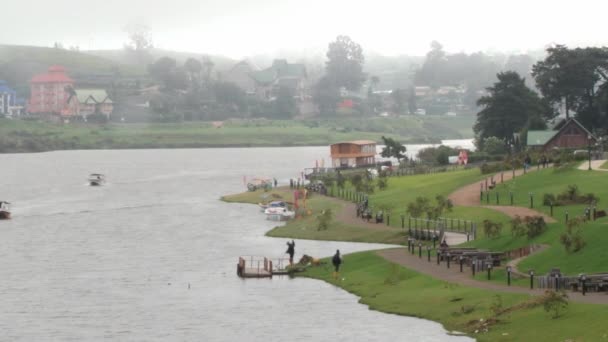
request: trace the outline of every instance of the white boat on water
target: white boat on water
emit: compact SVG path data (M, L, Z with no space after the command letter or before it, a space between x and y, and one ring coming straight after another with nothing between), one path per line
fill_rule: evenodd
M287 202L283 201L274 201L266 204L259 203L260 208L263 213L266 209L273 208L287 208L288 206Z
M11 217L10 207L10 203L5 201L0 201L0 219L10 219Z
M105 184L106 180L105 176L102 174L97 173L93 173L89 175L88 181L90 186L100 186L104 184Z
M272 208L268 208L263 212L266 214L267 220L276 221L286 221L295 217L295 212L283 207L270 207Z

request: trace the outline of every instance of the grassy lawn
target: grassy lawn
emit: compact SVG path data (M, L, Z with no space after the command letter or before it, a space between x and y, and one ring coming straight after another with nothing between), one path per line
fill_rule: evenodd
M286 237L302 239L361 242L396 244L407 244L407 238L403 230L396 228L383 226L379 226L379 229L370 229L353 226L339 222L334 220L328 230L318 230L318 226L316 216L325 209L330 209L335 213L339 212L344 205L336 201L326 197L313 195L307 202L307 208L311 212L306 212L302 211L302 215L288 222L284 225L276 227L267 233L266 236L277 237ZM228 202L260 203L270 199L291 201L292 193L288 188L278 188L268 192L261 190L234 195L224 196L222 199Z
M608 161L607 161L601 165L600 168L603 169L608 169Z
M466 244L468 246L497 251L506 251L526 246L530 244L545 244L550 246L547 250L529 257L520 264L520 270L534 269L537 274L544 274L552 268L560 268L563 273L573 275L583 272L590 273L607 271L608 250L604 247L608 245L608 217L583 224L583 235L586 245L581 251L568 254L559 239L565 229L564 218L567 210L571 217L584 211L584 205L554 207L554 215L559 222L547 224L547 232L531 240L525 236L515 237L511 235L510 218L499 212L489 209L477 207L457 207L444 216L476 221L478 225L478 238ZM478 170L468 170L426 175L409 176L390 178L388 188L370 195L370 203L375 210L382 208L390 208L392 230L385 227L375 230L347 226L335 220L327 231L317 231L316 215L328 207L337 212L342 208L337 202L320 196L315 196L308 202L313 214L288 223L269 232L270 236L331 240L397 243L406 243L405 237L401 232L401 214L405 214L405 206L419 196L433 198L438 194L447 195L459 187L477 181L483 177ZM532 173L498 185L496 190L508 196L508 191L518 194L532 192L540 199L535 204L535 208L549 214L550 209L541 205L542 193L560 193L567 188L567 184L577 184L581 193L594 192L600 199L608 197L608 187L600 185L606 182L604 173L582 171L571 169L560 170L548 169ZM495 238L485 238L481 222L485 219L503 223L501 234ZM260 193L245 193L244 197L226 198L253 203L260 202ZM514 204L522 206L530 205L528 195L514 196ZM280 196L290 197L290 193L286 192ZM448 225L453 223L448 219Z
M332 269L329 263L318 267L309 268L302 276L325 280L361 297L360 302L367 305L372 309L384 312L424 318L443 323L447 330L465 332L479 341L566 341L597 341L606 339L608 329L603 322L608 316L608 311L604 306L574 303L570 303L568 309L561 317L554 319L540 306L514 309L510 312L495 316L490 306L497 301L497 293L490 291L449 284L398 266L389 262L370 251L345 256L338 281L332 278ZM503 308L512 307L532 300L530 296L515 294L499 293ZM495 317L499 322L490 326L487 332L474 333L479 329L479 319L487 320Z
M586 205L554 206L553 215L559 222L548 224L548 231L536 238L529 240L525 237L513 238L510 233L510 226L507 221L503 226L503 230L500 237L493 239L481 239L468 244L472 246L501 250L506 250L524 246L530 243L541 243L551 245L549 249L528 258L519 265L521 270L534 269L538 274L547 272L552 268L557 268L570 275L575 275L582 272L590 273L608 271L606 264L608 257L608 251L605 247L608 243L608 235L605 231L608 227L608 218L603 218L583 224L583 235L586 245L581 251L574 253L568 253L559 241L560 236L565 230L565 217L567 212L570 218L583 215ZM500 194L501 204L509 205L509 192L513 192L514 205L530 207L530 197L529 193L533 193L535 209L547 214L551 213L550 207L542 205L542 198L545 193L559 194L566 190L569 185L574 184L578 186L580 194L593 193L600 198L598 209L605 209L604 203L608 198L607 175L600 172L593 172L578 170L574 168L548 169L531 173L502 184L498 184L495 190L490 191L490 204L495 204L494 200L496 191Z
M443 120L432 118L395 118L391 119L377 118L364 119L346 119L339 121L304 121L286 120L282 121L262 120L227 120L222 128L214 128L210 122L160 123L137 124L133 123L113 123L105 125L73 123L67 125L6 119L0 119L0 152L33 152L50 150L73 149L161 148L174 148L246 146L286 146L327 145L340 141L366 139L379 141L382 135L396 139L404 143L435 143L444 138L464 138L472 136L460 134L465 122L460 119L455 119L453 128Z

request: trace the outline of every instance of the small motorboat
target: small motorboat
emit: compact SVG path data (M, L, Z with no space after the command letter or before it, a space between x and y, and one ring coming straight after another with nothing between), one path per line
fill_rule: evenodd
M105 184L106 180L104 175L103 174L93 173L91 174L90 175L88 181L90 186L100 186L104 184Z
M280 207L273 207L265 210L264 212L266 215L268 220L275 221L286 221L290 219L295 217L295 212L288 210L288 208Z
M288 206L288 204L286 202L282 201L275 201L265 204L259 203L259 205L261 209L261 211L264 211L269 208L287 208Z
M10 203L5 201L0 201L0 219L10 219L11 217L10 207Z

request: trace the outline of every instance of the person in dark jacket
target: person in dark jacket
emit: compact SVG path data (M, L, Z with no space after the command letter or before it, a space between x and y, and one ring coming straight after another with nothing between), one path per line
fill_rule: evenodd
M336 252L334 255L332 259L332 263L334 266L335 270L333 274L334 279L336 279L338 276L339 268L342 262L342 261L339 250L336 250Z
M289 256L289 262L291 266L293 263L293 259L295 252L295 243L293 239L290 244L290 242L286 242L288 247L286 252Z

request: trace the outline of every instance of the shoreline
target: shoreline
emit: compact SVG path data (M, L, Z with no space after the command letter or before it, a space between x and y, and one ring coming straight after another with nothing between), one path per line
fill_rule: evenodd
M322 280L359 297L359 303L367 305L369 309L386 313L414 317L432 321L441 324L446 333L457 332L480 341L518 341L534 339L534 329L551 329L545 336L548 340L562 340L568 337L574 340L595 340L604 338L605 333L602 327L588 328L586 324L595 318L605 316L603 305L583 303L571 300L568 309L560 318L560 329L553 329L556 321L550 318L540 302L542 296L473 287L435 278L386 259L376 250L344 255L345 262L340 271L341 280L332 279L328 258L323 259L326 265L318 267L311 267L296 276ZM266 236L277 236L271 233L281 230L283 237L298 239L332 240L318 237L324 232L313 231L316 236L301 236L301 229L292 229L298 222L290 222L267 231ZM245 192L241 194L221 196L223 201L256 204L251 199L260 193ZM366 240L335 239L332 241L379 242ZM340 225L334 222L329 230L340 229ZM315 201L324 201L322 196L314 196ZM381 229L372 231L378 235ZM306 217L299 222L307 221ZM291 230L282 227L292 227Z

